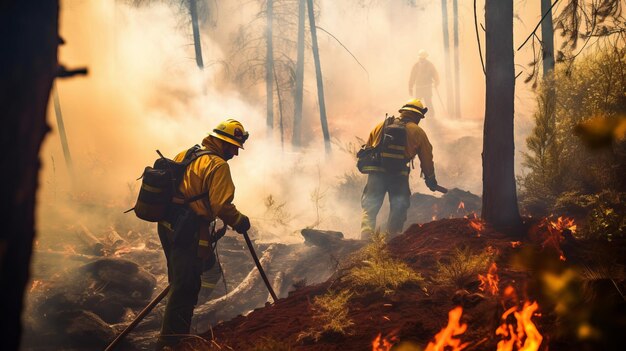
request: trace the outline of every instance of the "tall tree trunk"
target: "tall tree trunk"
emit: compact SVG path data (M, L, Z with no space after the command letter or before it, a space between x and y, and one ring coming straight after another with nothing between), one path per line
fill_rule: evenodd
M194 41L196 60L197 66L201 69L203 69L203 62L201 45L199 29L199 24L197 10L197 5L196 0L190 0L189 6L190 8L190 13L192 21L192 25Z
M453 31L454 53L454 117L459 118L461 114L460 109L460 75L459 52L459 39L458 16L458 0L453 0Z
M0 338L3 350L18 350L22 330L20 320L25 289L29 276L30 261L35 230L35 206L39 167L39 153L42 141L49 128L46 122L46 112L53 81L57 72L58 18L58 0L40 1L11 1L0 4L0 31L3 35L3 53L0 57L0 109L3 117L0 130L1 164L10 166L12 172L5 172L0 183L0 198L3 228L0 232L0 315Z
M541 0L541 12L542 16L548 12L541 24L542 36L542 44L543 48L542 52L543 64L543 77L545 78L549 76L550 72L554 70L555 63L554 60L554 30L553 26L551 4L550 0Z
M298 17L298 28L297 51L297 57L295 83L294 102L294 110L292 144L295 148L301 146L301 126L303 103L303 91L304 69L304 48L305 44L304 41L306 0L299 0Z
M448 14L447 9L447 0L441 0L442 12L442 25L443 35L444 57L445 69L446 91L446 106L448 113L453 113L453 102L454 100L451 81L451 74L449 46Z
M316 28L314 15L313 0L307 0L308 6L309 21L311 33L312 47L316 71L318 97L320 112L320 117L326 153L330 154L331 150L329 130L328 129L324 95L322 75L318 44L316 32Z
M274 70L273 53L273 0L267 0L267 12L266 17L267 21L266 34L266 89L267 97L266 101L267 107L267 134L269 138L273 133L274 114L273 109L273 70Z
M483 149L482 159L483 165L483 195L482 218L495 225L516 225L520 223L520 218L517 201L514 168L514 93L515 85L513 47L513 0L486 0L486 12L485 16L486 26L486 106L484 126Z

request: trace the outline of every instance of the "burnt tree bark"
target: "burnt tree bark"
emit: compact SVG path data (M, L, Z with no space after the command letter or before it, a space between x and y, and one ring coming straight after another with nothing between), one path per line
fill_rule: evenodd
M546 16L541 23L542 39L543 76L546 79L554 69L555 64L554 55L554 31L552 17L552 6L550 0L541 0L541 14Z
M453 34L454 56L454 117L458 118L461 116L460 107L460 74L459 51L459 45L458 4L458 0L453 0Z
M29 278L29 270L33 239L35 235L34 218L38 173L40 167L39 152L42 141L49 128L46 122L46 112L52 84L58 69L57 57L58 33L58 0L39 1L5 1L0 6L0 26L3 39L3 53L0 57L0 108L2 115L2 125L0 129L1 163L10 167L11 172L4 172L0 186L0 196L3 228L0 232L0 312L0 338L3 350L18 350L22 329L20 321L25 288Z
M298 15L297 59L296 67L294 101L294 109L292 143L293 147L301 147L301 126L303 103L303 91L304 69L305 28L305 20L306 0L299 0Z
M486 34L486 104L484 128L482 164L483 162L483 195L482 218L495 225L518 225L521 221L517 201L514 167L514 98L515 82L513 48L513 0L487 0L485 8Z
M307 0L308 15L311 34L312 48L316 72L317 84L318 99L320 111L320 117L326 154L331 154L331 148L329 131L327 121L324 92L321 65L319 54L319 52L315 20L314 13L313 0Z
M453 93L451 79L451 69L449 47L449 32L447 2L449 0L441 0L442 12L442 27L443 35L444 57L445 68L446 90L446 104L447 110L449 114L453 113Z
M266 21L267 19L266 36L266 93L267 117L266 121L267 127L267 135L271 137L273 133L274 117L273 102L274 104L273 81L274 68L273 47L273 0L267 0L267 14Z
M189 4L190 14L192 21L192 26L194 42L196 61L198 68L203 69L204 65L203 64L202 51L200 38L199 25L196 0L190 0Z

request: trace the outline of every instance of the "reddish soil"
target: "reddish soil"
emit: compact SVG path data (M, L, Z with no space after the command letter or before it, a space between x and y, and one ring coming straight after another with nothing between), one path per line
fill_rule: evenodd
M566 262L561 261L557 252L542 248L536 234L532 243L528 238L517 245L514 233L529 233L530 223L523 228L496 230L488 226L477 229L473 227L481 223L474 219L445 219L421 225L413 225L402 234L390 241L388 247L392 256L402 260L427 279L420 285L408 284L388 295L377 292L359 291L349 302L349 317L354 323L347 335L327 333L318 340L298 339L298 335L313 326L311 306L314 297L325 294L329 289L342 289L342 281L332 278L324 283L297 289L275 303L214 327L212 334L202 336L213 341L214 349L257 350L372 350L372 342L380 332L383 336L396 335L396 340L410 341L423 347L447 324L448 312L457 305L463 306L462 323L469 325L461 340L469 343L466 350L495 350L498 337L494 334L504 309L516 304L510 298L506 301L500 296L493 296L479 291L479 278L461 282L461 286L439 286L429 279L437 273L437 262L446 262L457 247L466 247L475 252L491 250L497 263L501 290L510 284L519 296L518 305L526 300L539 301L541 315L532 318L544 338L541 350L566 350L574 348L580 350L592 350L596 344L579 344L556 332L557 325L567 324L558 321L553 309L555 303L543 295L537 277L548 267L561 272L566 266L589 260L590 249L588 245L563 244L563 249L569 257ZM599 244L592 249L610 255L625 251ZM612 308L618 316L624 309L623 296L621 302L618 297ZM612 323L621 328L625 325L624 318L609 314ZM601 344L606 351L610 348L609 334ZM623 287L623 281L617 281L618 286ZM519 235L526 238L530 235Z

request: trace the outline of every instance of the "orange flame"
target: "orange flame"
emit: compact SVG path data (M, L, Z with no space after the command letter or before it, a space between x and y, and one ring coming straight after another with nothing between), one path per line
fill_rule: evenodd
M470 219L470 227L476 231L478 232L478 236L480 236L480 234L485 228L485 226L483 222L479 219Z
M442 351L446 350L453 351L462 351L469 343L461 344L461 340L453 337L463 334L467 330L467 325L459 323L462 313L462 307L459 306L449 311L449 318L448 325L435 335L434 341L429 342L425 350L426 351Z
M537 351L541 344L543 338L532 321L531 319L535 312L539 307L536 302L531 303L525 302L522 310L518 312L516 306L508 309L502 316L502 323L496 331L496 335L504 337L497 345L497 351L513 351L514 347L519 351ZM512 324L508 324L506 320L512 313L516 320L517 328L514 328Z
M458 205L458 209L460 210L461 209L465 209L465 205L463 201L460 201Z
M393 333L389 336L385 337L382 336L382 333L379 333L376 338L372 341L372 351L390 351L393 346L398 340L397 336Z
M510 243L512 248L516 248L520 246L521 246L522 242L521 244L521 241L513 241L511 242Z
M550 217L546 218L539 224L539 228L545 228L545 231L541 234L542 246L543 248L550 247L556 250L559 255L560 260L565 261L566 259L561 247L561 243L565 240L563 233L567 230L574 234L577 227L573 219L560 216L555 220L551 220Z
M549 223L551 227L559 231L569 230L573 233L575 233L577 229L577 225L575 223L573 218L569 218L561 216L559 217L558 217L556 221L550 221Z
M497 274L497 266L494 261L489 268L487 274L484 276L479 273L478 277L481 282L480 287L479 285L479 290L488 292L492 295L497 295L499 291L498 282L499 284L499 277Z

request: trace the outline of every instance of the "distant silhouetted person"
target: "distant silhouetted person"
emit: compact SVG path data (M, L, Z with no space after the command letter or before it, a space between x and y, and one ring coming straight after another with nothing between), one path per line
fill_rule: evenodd
M419 60L414 65L411 71L409 82L409 96L422 99L426 106L429 106L429 111L431 116L435 115L432 98L432 86L438 87L439 83L439 76L437 71L432 62L427 59L428 53L423 49L419 51Z

